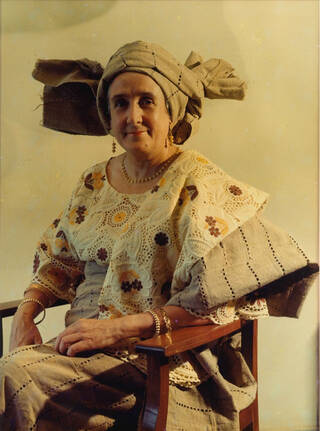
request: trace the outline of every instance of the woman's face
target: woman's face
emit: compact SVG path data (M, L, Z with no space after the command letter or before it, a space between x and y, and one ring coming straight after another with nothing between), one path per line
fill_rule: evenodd
M165 144L167 140L170 118L166 108L164 96L160 87L148 76L140 73L126 72L119 75L114 79L109 88L108 95L111 133L125 150L129 152L141 152L151 154L159 154L165 150Z

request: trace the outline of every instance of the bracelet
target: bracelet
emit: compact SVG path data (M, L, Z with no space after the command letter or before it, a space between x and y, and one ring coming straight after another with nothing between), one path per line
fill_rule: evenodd
M34 322L36 326L37 325L40 324L45 318L46 314L46 310L45 307L41 301L37 299L31 298L26 298L25 300L24 298L18 306L18 310L23 304L30 302L33 302L39 304L42 308L43 313L44 313L42 318L37 322Z
M166 327L165 333L173 331L172 330L172 325L171 320L167 313L163 307L162 307L158 310L161 312L165 325L165 329Z
M160 320L158 314L157 315L156 311L149 309L151 310L146 310L152 315L154 322L154 335L160 335L160 328L161 330Z

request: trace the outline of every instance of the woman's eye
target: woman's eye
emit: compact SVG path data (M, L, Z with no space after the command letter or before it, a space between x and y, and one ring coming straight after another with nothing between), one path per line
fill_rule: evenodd
M117 108L126 106L126 101L123 99L119 99L114 102L114 107Z
M145 105L145 106L149 105L153 103L153 100L152 99L148 97L145 97L141 99L140 103L141 105Z

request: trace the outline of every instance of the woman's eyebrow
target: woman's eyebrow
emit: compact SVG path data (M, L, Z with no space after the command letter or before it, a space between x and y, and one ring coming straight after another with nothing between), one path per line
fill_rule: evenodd
M117 100L117 99L121 98L125 98L129 97L129 93L118 93L120 94L116 94L111 97L111 101ZM155 95L153 93L149 92L139 92L135 95L146 97L155 98Z

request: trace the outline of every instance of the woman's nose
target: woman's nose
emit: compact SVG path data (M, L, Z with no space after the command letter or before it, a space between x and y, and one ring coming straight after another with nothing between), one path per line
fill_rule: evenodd
M142 120L142 114L141 109L139 105L135 103L133 103L128 106L127 120L128 124L139 124Z

